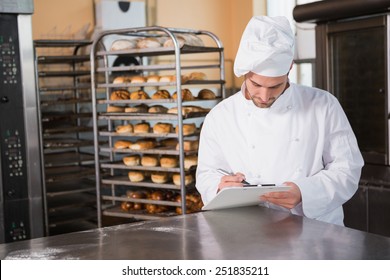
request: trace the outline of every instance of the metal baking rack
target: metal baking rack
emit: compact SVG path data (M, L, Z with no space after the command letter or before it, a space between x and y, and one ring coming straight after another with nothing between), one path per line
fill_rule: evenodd
M42 171L44 180L43 192L44 196L44 211L46 235L51 235L94 228L97 226L93 137L92 113L91 102L90 63L89 48L92 42L88 40L35 40L34 44L38 102L38 107L40 114L40 122L39 126L40 132L41 156L44 168Z
M130 202L146 204L164 205L172 208L181 207L182 213L186 213L186 194L195 189L195 182L185 185L185 175L191 173L195 177L196 166L187 171L184 167L185 156L197 154L197 150L189 151L184 151L184 139L199 139L200 129L190 135L183 135L183 124L187 121L204 119L210 109L225 97L225 77L223 45L216 35L208 31L158 27L145 27L106 31L97 35L91 46L91 88L92 92L95 152L96 186L98 217L98 225L102 227L102 216L108 216L142 220L156 219L176 215L175 210L154 214L148 213L144 210L133 210L126 212L120 208L122 202ZM183 101L179 93L177 99L110 100L110 93L119 89L126 89L130 91L141 89L148 91L150 96L152 90L161 88L179 92L186 87L192 88L201 87L213 87L217 92L217 98L213 100L199 100ZM212 79L183 81L179 78L171 82L135 83L113 83L113 79L120 73L140 73L144 76L168 73L181 77L182 71L198 72L203 70L215 72ZM173 39L174 47L166 47L111 51L110 46L106 47L101 43L105 40L110 41L110 36L125 38L144 37L160 38L164 37ZM101 106L132 106L140 104L153 105L163 105L169 107L177 107L178 112L182 112L182 105L205 106L204 112L192 112L187 114L135 113L110 113L97 110ZM162 121L179 125L178 133L155 134L151 131L143 133L118 133L114 130L116 125L138 122L155 122ZM174 168L135 166L126 166L121 160L124 155L175 155L179 160L179 165ZM179 149L157 146L152 149L143 150L121 149L114 148L115 140L125 139L134 140L145 138L154 139L174 138L178 140ZM162 184L154 183L149 179L139 182L131 182L126 174L129 170L149 172L155 171L180 174L180 185L175 185L172 181ZM172 201L130 198L126 196L126 190L165 190L173 190L181 195L181 202ZM190 34L205 38L211 46L196 47L185 44L180 47L177 36L181 34ZM216 55L214 60L204 64L182 65L183 56L189 57L206 53ZM140 61L140 65L116 66L110 62L113 58L122 56L136 58ZM102 154L110 159L107 163L101 161ZM108 130L102 130L98 127L103 123L107 126ZM98 93L100 89L105 92L103 99ZM159 57L164 57L164 62L155 62ZM107 142L106 146L99 144L102 140Z

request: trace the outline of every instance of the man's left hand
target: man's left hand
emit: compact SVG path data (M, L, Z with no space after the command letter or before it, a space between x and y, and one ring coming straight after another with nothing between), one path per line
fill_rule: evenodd
M292 182L286 182L282 184L290 187L290 189L286 191L277 192L273 192L267 193L259 197L262 201L266 201L274 204L280 206L290 209L294 208L296 205L300 203L302 199L300 190L296 184Z

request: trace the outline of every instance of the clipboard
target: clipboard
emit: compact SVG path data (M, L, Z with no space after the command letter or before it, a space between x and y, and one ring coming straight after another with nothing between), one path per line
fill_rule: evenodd
M220 191L211 201L202 207L202 210L213 210L231 208L248 206L257 205L261 203L259 197L266 193L280 191L286 191L291 188L287 186L272 186L268 187L261 186L257 187L237 187L225 188Z

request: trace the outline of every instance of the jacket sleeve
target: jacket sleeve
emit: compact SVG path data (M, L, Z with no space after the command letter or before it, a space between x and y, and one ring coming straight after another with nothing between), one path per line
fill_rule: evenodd
M364 164L362 156L360 152L356 138L346 116L337 99L332 96L325 120L324 132L325 138L322 157L324 168L312 176L300 179L294 181L300 188L302 196L302 206L303 212L307 217L316 219L340 207L353 196L357 189L361 173L361 169Z
M216 120L212 118L214 117L211 111L205 119L202 128L200 136L200 141L198 155L198 164L196 174L196 187L201 195L203 203L206 204L216 196L219 183L222 175L215 171L219 168L224 168L224 157L219 144L217 134L214 128Z

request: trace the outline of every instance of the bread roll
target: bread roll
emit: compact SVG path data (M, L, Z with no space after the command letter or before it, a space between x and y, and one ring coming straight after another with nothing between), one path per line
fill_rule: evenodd
M182 132L184 136L189 135L190 135L196 132L196 128L197 129L195 124L193 123L189 123L191 124L183 124L183 132ZM179 130L179 126L177 125L175 129L176 134L178 134Z
M182 115L186 115L190 113L198 113L203 112L207 112L210 110L197 106L182 106ZM178 109L177 107L173 107L168 110L167 113L172 114L178 114Z
M203 89L198 93L198 97L199 99L208 100L216 99L216 96L214 92L208 89Z
M110 96L110 100L126 100L130 99L130 93L128 91L124 90L116 90L112 92Z
M107 108L107 112L111 113L120 112L124 112L125 110L125 108L120 106L116 106L108 105Z
M190 90L188 89L182 89L182 101L190 101L195 99ZM177 98L177 92L175 92L172 96L172 98L176 100Z
M189 155L191 156L186 156L184 160L184 167L187 171L189 169L193 166L197 166L198 160L198 156L196 155Z
M160 90L156 91L152 96L152 99L169 99L171 98L170 93L166 90Z
M179 186L181 185L180 178L180 174L178 173L174 174L173 175L173 180L174 184ZM193 176L190 174L186 174L185 177L185 185L187 185L193 182Z
M130 83L131 81L131 77L127 76L120 76L116 77L113 81L113 84Z
M111 51L128 50L133 49L137 47L137 40L135 39L130 40L128 39L118 39L113 42L111 46Z
M132 182L140 182L144 180L145 178L144 174L142 172L138 171L130 171L128 174L129 180Z
M130 190L126 192L126 194L128 198L137 199L143 199L147 197L147 193L145 191L135 190L137 191L131 190ZM137 171L136 171L137 173L139 172ZM142 173L141 171L140 173Z
M130 149L139 150L143 150L150 149L154 148L156 144L154 140L139 140L135 143L130 145Z
M146 82L146 78L141 76L134 76L132 77L131 78L131 83L144 83Z
M133 131L133 126L132 124L128 124L126 125L120 125L116 127L116 132L119 133L132 133Z
M149 133L150 128L150 124L148 123L139 123L134 125L134 133Z
M164 139L159 142L161 146L166 147L172 147L172 148L176 146L178 142L178 140L173 138L166 138L168 139Z
M127 107L125 108L125 112L130 113L147 113L149 108L147 105L143 104L138 104L140 105L137 105L133 107Z
M206 80L207 78L206 74L202 72L193 72L189 75L189 79L192 80Z
M176 76L172 75L167 75L165 76L161 76L159 82L174 82L176 80Z
M199 145L199 141L197 140L185 140L183 144L184 148L184 151L192 151L197 150ZM177 143L176 148L176 150L179 150L179 143Z
M130 147L131 144L132 146L132 142L124 140L119 140L115 142L114 147L114 148L119 149L126 149Z
M166 168L175 168L178 164L178 159L176 157L172 156L162 156L160 159L160 166Z
M137 91L131 92L130 97L131 100L139 100L150 99L148 95L145 91L141 90L139 90Z
M123 157L123 163L127 166L136 166L140 165L140 156L138 155L133 155L131 156Z
M134 203L129 201L123 201L121 204L121 209L124 211L128 211L133 209L134 205Z
M165 183L169 180L169 176L168 173L164 172L152 172L151 177L152 182L161 184ZM152 200L154 194L152 192ZM160 200L160 199L154 199L156 200Z
M146 38L139 40L137 43L137 47L140 48L156 48L161 47L161 44L159 40L155 38Z
M158 166L158 157L155 155L144 155L141 160L141 164L142 166L153 167Z
M150 83L155 83L159 82L160 78L160 76L156 75L151 75L147 77L147 81L145 82Z
M159 122L155 124L153 128L153 133L158 134L163 134L170 133L172 129L172 124L168 123L165 123Z
M176 35L176 39L179 45L179 49L180 48L184 45L186 41L184 37L180 35ZM172 38L167 39L164 43L163 46L164 47L174 47L174 44Z
M167 113L168 110L169 109L161 105L153 105L155 106L151 106L148 110L149 113L160 113L162 114Z

